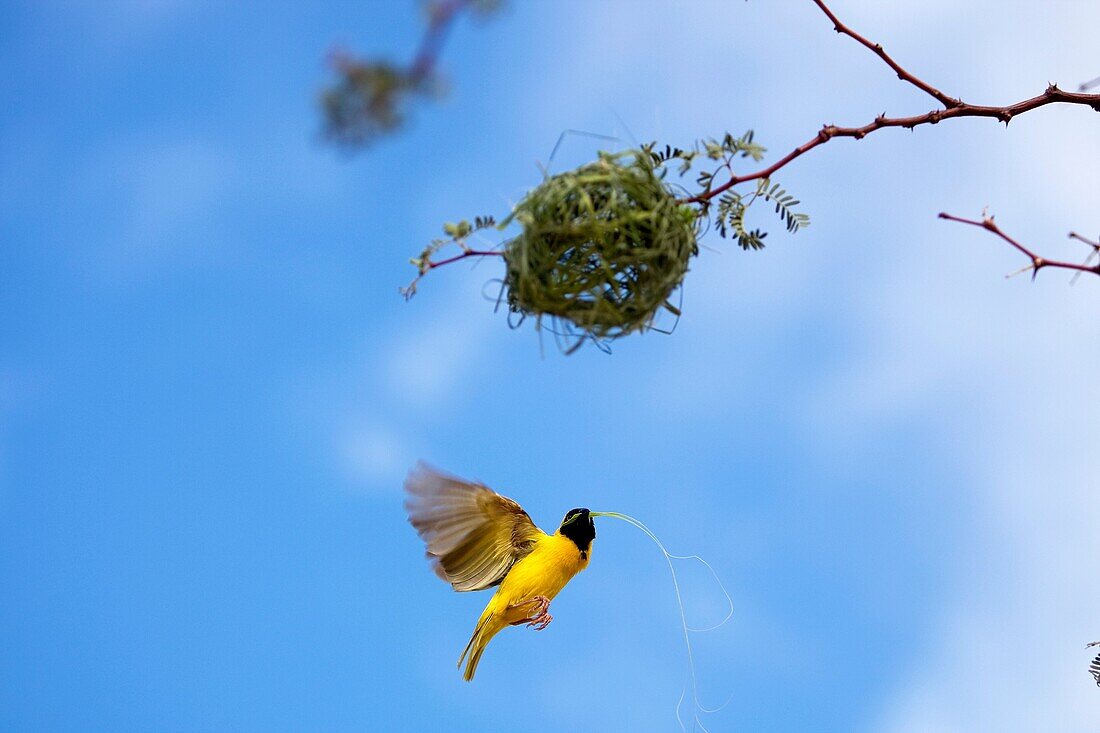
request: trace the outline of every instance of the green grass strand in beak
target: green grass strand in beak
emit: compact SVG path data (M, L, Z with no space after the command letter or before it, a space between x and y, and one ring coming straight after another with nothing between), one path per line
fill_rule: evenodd
M636 527L644 533L655 543L666 559L672 579L680 615L683 635L689 666L692 690L692 699L695 709L693 722L705 731L699 713L714 713L725 707L729 701L716 708L706 708L699 702L697 680L690 632L703 632L715 630L728 622L734 613L734 605L731 597L711 565L699 555L680 556L671 554L659 539L644 523L626 514L615 512L589 512L590 517L607 517L622 520ZM689 627L686 621L686 615L673 560L697 560L706 567L725 596L728 604L728 613L718 624L704 628ZM686 727L680 717L679 709L684 697L683 694L677 705L676 716L681 728L686 731Z

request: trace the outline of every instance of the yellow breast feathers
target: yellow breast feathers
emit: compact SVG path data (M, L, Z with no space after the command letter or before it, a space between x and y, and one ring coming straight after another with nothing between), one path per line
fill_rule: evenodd
M507 574L498 592L509 605L538 596L544 596L552 600L576 574L587 567L591 550L591 541L586 550L581 550L574 541L559 533L545 535L537 540L531 553L516 563Z

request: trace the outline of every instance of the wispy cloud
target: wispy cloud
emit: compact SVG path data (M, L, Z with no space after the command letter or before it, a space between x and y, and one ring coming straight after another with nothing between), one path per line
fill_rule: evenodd
M489 276L486 268L473 271L442 273L456 282L446 283L442 277L430 283L435 290L409 304L402 320L369 336L355 357L336 365L328 374L312 378L299 399L318 430L312 434L330 442L330 458L343 476L353 483L397 487L413 461L423 456L420 450L425 434L441 424L446 424L469 392L463 385L476 378L478 369L486 370L493 329L506 329L501 316L492 317L492 306L476 294Z
M490 325L501 327L500 321L484 311L489 309L484 307L475 312L473 308L452 310L419 318L412 318L407 328L393 335L389 345L380 352L385 355L381 368L396 400L412 408L443 407L449 401L448 396L460 382L468 377L482 355L485 336Z
M415 454L392 427L379 422L369 422L369 416L360 416L361 423L348 425L338 431L336 450L345 477L354 485L377 488L385 486L392 490L399 486L403 475L415 460Z
M230 157L198 142L183 142L152 149L131 159L128 166L119 173L131 195L130 210L120 242L126 256L141 259L152 257L172 245L172 240L185 233L209 214L210 210L234 185L235 167ZM192 244L200 244L196 236Z
M139 42L164 31L202 6L202 2L198 0L107 0L87 5L64 2L45 2L40 4L39 10L50 18L52 23L62 23L79 31L82 41L102 49L121 50L134 42Z
M80 208L70 210L64 223L68 245L79 253L95 277L109 279L120 276L130 276L210 255L214 251L225 248L229 236L225 217L227 201L242 181L237 157L213 144L195 139L164 141L135 140L105 147L87 159L67 194L81 202Z
M825 223L775 247L813 249L785 268L752 262L757 278L739 282L740 253L703 257L689 278L687 317L710 327L680 354L677 368L707 376L725 361L746 372L696 381L674 395L680 410L730 409L735 390L722 385L751 373L752 358L713 341L714 331L782 329L788 318L805 318L819 298L821 313L839 318L844 357L833 374L818 380L801 417L812 443L824 451L860 451L887 427L915 422L950 445L951 469L968 477L960 506L974 507L973 526L961 546L945 549L948 595L929 603L935 614L924 646L899 652L892 692L868 708L879 711L874 729L894 733L1024 730L1093 731L1100 716L1100 697L1088 673L1083 643L1100 637L1100 587L1091 582L1100 552L1100 465L1094 443L1100 434L1100 390L1094 374L1100 351L1095 334L1096 282L1069 288L1062 277L1005 282L999 275L1023 263L978 232L951 231L932 219L939 205L993 206L1004 221L1016 218L1020 234L1048 243L1093 214L1097 183L1081 161L1096 159L1095 124L1084 111L1054 110L966 139L970 128L930 130L906 143L944 158L927 171L886 132L873 149L916 166L910 179L896 171L883 177L884 195L856 189L823 204L837 184L818 161L844 158L835 147L797 166L803 198L817 204ZM1100 9L1085 3L1060 3L1057 13L1073 18L1071 38L1034 45L975 43L949 55L928 53L927 27L935 21L937 34L962 38L973 32L972 18L981 17L983 38L1015 38L1042 23L1045 6L988 2L953 13L952 3L895 4L860 1L835 4L841 16L872 36L879 29L909 63L962 93L979 89L992 101L1014 101L1034 93L1033 76L1051 73L1093 75L1085 60ZM651 119L693 117L697 135L699 119L725 115L728 125L773 125L796 131L769 108L747 109L737 102L753 96L755 66L736 67L736 59L761 56L765 34L732 37L721 13L715 10L714 33L723 35L728 57L743 77L729 79L730 100L700 109L699 98L714 98L714 75L655 76ZM860 79L880 75L886 99L911 94L853 45L851 86L793 79L783 97L799 99L807 134L845 103L843 93L866 94ZM622 92L616 81L638 63L655 63L647 46L605 35L608 26L636 35L638 25L605 22L591 48L614 48L582 92L597 101ZM845 161L845 177L859 187L881 175L866 142ZM788 32L801 37L810 27L814 44L841 44L807 3ZM568 86L583 72L553 67L553 82ZM764 5L772 20L792 20L791 9ZM755 9L737 9L740 22L762 21ZM843 243L859 231L887 240ZM613 19L624 8L607 3L598 11ZM714 51L704 39L695 50L699 59ZM776 64L795 69L800 65L778 54ZM898 212L897 193L908 199L910 210ZM655 133L679 133L683 120ZM775 78L757 70L758 78L771 85ZM758 257L785 257L772 250Z
M874 336L855 366L849 365L817 397L822 429L816 440L828 449L855 450L883 427L914 420L955 447L950 452L955 471L967 476L971 495L959 499L976 509L967 542L951 553L949 596L943 600L926 648L906 651L894 697L883 702L879 729L891 732L1029 730L1092 731L1100 709L1100 699L1087 672L1083 644L1100 634L1100 589L1089 582L1100 554L1100 488L1095 436L1100 435L1100 388L1093 374L1100 352L1094 333L1095 297L1057 278L1042 278L1033 286L1023 280L1006 282L992 274L978 281L964 273L987 271L998 256L988 248L968 251L954 271L922 255L921 243L906 236L900 240L895 261L851 307L851 321ZM1063 192L1050 190L1039 200L1016 197L1005 203L1019 211L1048 205ZM901 297L921 282L920 300ZM837 423L852 426L850 434L837 434Z

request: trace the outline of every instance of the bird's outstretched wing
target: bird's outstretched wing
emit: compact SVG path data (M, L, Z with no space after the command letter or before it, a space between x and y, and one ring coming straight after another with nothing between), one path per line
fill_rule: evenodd
M518 503L495 492L481 484L467 482L441 473L420 462L410 473L405 482L407 495L405 505L411 523L425 543L435 571L457 591L481 590L499 584L514 563L529 553L542 533Z

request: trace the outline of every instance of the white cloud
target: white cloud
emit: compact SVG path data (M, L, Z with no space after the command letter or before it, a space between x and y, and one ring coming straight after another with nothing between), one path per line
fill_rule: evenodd
M415 459L414 454L391 427L377 423L365 422L349 426L338 432L336 448L344 474L351 482L377 487L387 486L392 488L400 485L401 478Z
M928 291L926 306L914 311L890 307L882 317L889 334L859 373L835 386L825 409L835 414L847 405L852 421L870 430L912 414L924 414L924 424L945 431L956 445L957 469L970 476L977 511L970 544L958 549L953 597L948 599L927 655L908 652L895 699L886 704L880 730L902 733L909 731L1095 730L1100 699L1085 668L1088 658L1081 646L1100 634L1100 587L1090 582L1100 550L1100 463L1096 459L1095 436L1100 435L1100 392L1092 371L1100 356L1088 310L1066 312L1067 298L1031 299L1019 288L1001 286L1010 293L975 292L953 284ZM954 397L966 395L965 406Z
M939 206L961 206L955 213L975 216L989 203L1003 224L1051 255L1085 255L1063 243L1066 229L1098 228L1094 203L1100 194L1090 161L1097 159L1096 116L1085 110L1041 110L1004 128L975 121L920 131L920 140L886 132L872 144L839 143L792 166L803 200L817 203L817 227L780 246L815 249L790 269L751 264L756 276L738 288L739 252L718 258L705 253L689 278L687 317L714 326L685 350L679 333L677 368L706 375L720 370L731 349L713 336L740 328L776 328L815 309L841 316L849 329L844 361L808 403L804 421L822 450L856 450L884 426L915 419L956 446L952 468L968 476L975 526L948 569L954 575L925 648L899 650L894 689L878 706L876 730L892 733L950 733L1017 730L1095 731L1100 715L1100 695L1088 674L1084 643L1100 638L1100 586L1094 582L1100 550L1100 386L1094 372L1100 353L1095 324L1099 282L1083 281L1069 289L1065 273L1044 272L1033 285L1024 276L1006 283L999 275L1026 263L986 233L935 221ZM724 60L713 73L680 73L669 51L637 40L660 37L660 15L627 15L628 5L606 3L578 49L546 67L546 117L560 119L557 100L570 97L596 108L638 96L630 123L640 135L711 134L709 119L725 119L728 126L755 126L773 144L836 115L839 122L857 121L874 88L891 104L904 92L921 110L920 96L894 81L876 58L829 31L810 3L691 5L711 20L689 54L692 65L715 56ZM1066 87L1097 72L1088 65L1100 9L1096 3L891 3L837 0L835 11L859 31L883 38L912 69L981 102L1013 101L1037 93L1036 83L1057 79ZM714 394L716 379L701 379L676 395L678 403L729 410L734 394ZM641 65L665 69L640 96L619 82ZM848 202L821 161L843 164ZM773 15L768 32L736 33L738 27L760 27L763 10ZM825 65L846 71L839 78L819 78ZM730 362L751 372L752 353ZM598 75L585 68L603 50ZM759 58L773 59L770 71L753 66ZM768 104L750 104L754 89ZM901 163L914 169L877 170ZM578 69L559 62L577 58Z
M476 365L484 362L487 343L493 329L504 328L503 315L492 316L493 305L482 298L482 290L489 292L488 279L500 276L497 262L477 262L472 270L460 263L430 274L422 285L433 290L419 295L409 304L407 316L399 328L389 335L387 345L376 352L384 380L389 386L393 399L403 407L443 409L463 380L468 379Z
M143 274L171 264L213 256L224 257L229 239L225 214L229 198L238 191L241 178L237 157L208 142L194 139L159 141L135 139L100 149L84 161L80 171L60 194L82 202L82 207L70 211L60 223L64 228L65 246L71 248L94 277L111 281L115 278Z
M405 473L423 453L418 449L425 430L444 422L469 390L461 388L464 381L473 378L479 364L484 369L492 328L504 328L501 317L493 318L490 305L477 294L489 275L480 268L464 275L459 271L434 274L458 279L448 287L434 277L427 287L438 288L417 296L408 306L407 316L389 332L375 335L353 362L354 366L309 385L300 402L332 432L332 455L341 472L351 481L391 487L400 486Z
M877 337L865 344L864 367L844 374L821 399L821 414L843 410L868 431L913 414L955 443L957 467L972 479L976 512L970 543L958 549L952 596L946 599L928 648L907 654L894 696L883 702L877 729L888 733L1026 730L1094 731L1100 715L1100 697L1086 669L1089 658L1082 645L1100 636L1100 586L1091 583L1100 549L1100 460L1094 446L1100 433L1100 386L1094 376L1100 345L1095 336L1096 283L1084 281L1069 289L1065 273L1045 271L1033 285L1023 276L1007 283L995 274L1025 263L985 232L940 230L936 247L905 231L893 243L892 262L869 275L873 283L852 306L852 320ZM1008 134L984 136L969 174L971 191L961 191L954 176L944 192L945 201L969 201L986 196L1004 226L1052 256L1084 256L1064 244L1064 232L1092 214L1098 191L1092 172L1079 164L1098 155L1094 121L1067 110L1051 110L1014 123ZM1015 50L1008 65L1003 46L992 41L971 50L991 89L1013 89L1027 70L1055 68L1048 43ZM1040 12L1077 18L1085 29L1098 18L1096 5L1064 3ZM1003 13L992 22L1012 38L1029 19ZM927 255L942 252L943 241L957 243L948 262ZM850 448L861 436L822 436L823 441L847 440ZM1072 56L1074 42L1053 47Z
M1023 278L1006 282L995 274L1000 262L1017 260L984 231L943 232L959 243L958 256L946 267L922 237L900 232L891 262L871 273L851 305L851 322L867 336L854 369L850 362L822 392L815 410L822 429L817 439L823 445L855 450L884 425L914 417L955 446L955 469L969 477L974 496L959 498L976 509L969 542L957 550L951 596L945 600L928 649L906 651L894 697L884 703L878 729L890 733L1025 730L1093 731L1100 712L1100 696L1086 670L1088 659L1082 644L1100 637L1100 586L1090 582L1100 553L1100 466L1095 445L1100 432L1100 385L1095 378L1100 342L1095 337L1096 282L1084 281L1069 289L1065 273L1042 272L1034 285ZM1081 173L1067 173L1065 184L1038 191L1019 191L1002 201L1006 212L1058 211L1073 189L1090 185ZM1035 171L1045 165L1042 154L1022 155L1018 165ZM838 422L857 426L850 435L835 434ZM1027 222L1030 227L1053 226L1045 220ZM1089 211L1084 201L1076 201L1077 213Z
M142 152L132 158L120 174L130 193L130 213L120 242L130 256L142 257L169 246L169 239L205 217L234 184L235 166L230 157L198 142L180 142L166 145Z
M481 352L478 324L486 320L484 314L466 317L449 311L435 319L414 324L407 331L395 336L391 346L385 350L386 356L384 367L387 379L396 398L402 403L421 408L437 404L468 374Z
M65 2L42 3L39 9L52 25L60 24L70 26L80 33L81 42L91 44L96 51L121 51L136 42L140 42L157 36L201 7L203 3L192 0L103 0L89 4Z

